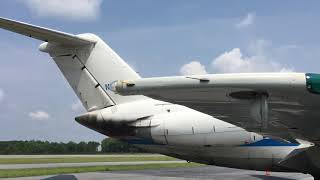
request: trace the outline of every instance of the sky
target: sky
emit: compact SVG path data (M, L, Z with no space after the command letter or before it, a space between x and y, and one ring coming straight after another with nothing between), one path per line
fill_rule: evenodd
M195 74L249 72L320 72L320 25L318 21L320 17L320 1L277 0L263 1L242 1L226 0L222 1L202 0L160 0L54 0L47 1L39 0L2 0L0 7L0 16L75 34L90 32L101 37L134 69L143 77L150 77ZM0 140L24 140L73 141L100 141L105 137L73 121L75 116L84 113L84 109L55 64L47 54L38 51L40 41L32 39L0 29Z

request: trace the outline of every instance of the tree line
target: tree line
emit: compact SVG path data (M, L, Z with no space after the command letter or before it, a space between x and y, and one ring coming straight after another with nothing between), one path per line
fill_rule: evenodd
M143 150L130 144L111 138L105 138L101 143L93 141L76 143L71 141L67 143L61 142L37 141L33 140L29 141L0 141L0 154L12 155L27 154L88 154L111 153L133 153L144 152Z

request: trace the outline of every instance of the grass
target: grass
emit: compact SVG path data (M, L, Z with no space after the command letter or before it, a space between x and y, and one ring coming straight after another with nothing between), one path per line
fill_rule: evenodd
M168 164L155 164L133 165L120 165L104 166L100 166L78 167L69 167L49 168L45 168L23 169L18 169L0 170L0 178L21 177L31 176L52 175L61 174L76 173L87 172L108 171L112 171L131 170L135 170L156 169L169 168L190 167L201 166L200 164L194 163L172 163Z
M148 156L138 155L136 156L131 156L111 157L65 157L45 158L0 158L0 164L35 164L56 163L73 163L92 162L114 162L135 161L163 161L178 160L176 159L171 157L165 156Z

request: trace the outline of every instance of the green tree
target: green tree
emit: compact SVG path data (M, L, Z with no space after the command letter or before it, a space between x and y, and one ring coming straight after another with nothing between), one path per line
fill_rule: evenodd
M87 143L85 142L76 143L71 141L67 143L59 142L37 141L31 140L33 141L0 141L0 154L66 154L87 153L97 153L97 148L100 144L98 142L94 142L92 141Z
M101 152L119 152L123 153L134 152L145 152L142 149L127 143L113 138L105 138L101 143Z

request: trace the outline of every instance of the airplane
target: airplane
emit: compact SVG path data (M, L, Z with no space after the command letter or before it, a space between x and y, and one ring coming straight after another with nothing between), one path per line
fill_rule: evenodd
M298 172L311 174L315 179L320 179L320 113L319 109L320 101L320 74L312 73L251 73L192 75L165 77L142 78L117 54L101 39L96 35L89 33L75 35L0 17L0 28L24 35L44 42L39 46L39 50L50 55L88 112L74 118L82 125L107 136L115 138L130 143L154 153L158 153L193 162L211 165L253 170L261 170L285 172Z

